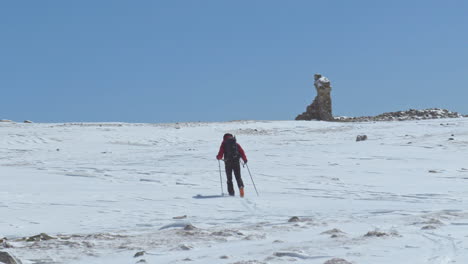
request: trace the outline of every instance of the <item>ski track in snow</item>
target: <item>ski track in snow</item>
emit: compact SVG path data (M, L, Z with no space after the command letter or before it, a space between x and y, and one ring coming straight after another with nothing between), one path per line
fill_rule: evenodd
M41 124L22 124L0 123L0 174L3 178L0 193L0 237L6 237L1 250L10 252L26 263L135 263L143 258L149 263L287 263L322 263L331 258L342 258L354 263L432 263L437 264L468 263L468 191L468 167L465 154L468 149L468 120L461 119L363 123L341 123L286 121L241 121L221 123L136 124L114 123ZM234 133L247 153L250 168L260 195L256 195L247 169L241 169L247 193L245 198L227 196L225 185L221 196L218 164L215 159L222 135L227 132ZM45 241L27 242L20 238L36 235L44 232L55 239ZM362 134L369 136L367 141L355 142L355 137ZM137 251L146 251L144 256L133 258ZM287 222L294 215L297 221ZM223 168L223 186L226 181Z

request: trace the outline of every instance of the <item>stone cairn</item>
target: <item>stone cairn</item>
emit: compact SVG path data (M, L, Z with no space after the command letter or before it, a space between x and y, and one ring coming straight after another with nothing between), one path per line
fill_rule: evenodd
M295 118L295 120L314 120L333 121L331 95L331 85L329 79L325 77L320 74L314 74L314 85L317 91L317 95L311 105L307 106L306 111Z

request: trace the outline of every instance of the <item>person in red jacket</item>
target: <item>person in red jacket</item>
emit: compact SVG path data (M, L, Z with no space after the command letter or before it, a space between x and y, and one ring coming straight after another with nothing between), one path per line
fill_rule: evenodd
M232 178L232 173L234 173L241 197L245 196L244 195L244 185L241 177L240 162L241 157L245 164L248 161L244 151L240 145L236 142L236 138L232 134L226 133L223 137L223 142L222 142L217 156L215 157L219 160L223 159L224 155L225 169L227 179L227 183L228 191L229 195L233 196L235 195Z

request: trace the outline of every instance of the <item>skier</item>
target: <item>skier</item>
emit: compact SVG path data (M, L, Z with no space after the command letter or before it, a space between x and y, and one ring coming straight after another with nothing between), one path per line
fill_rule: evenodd
M232 134L226 133L223 137L223 143L222 141L217 157L216 155L217 160L221 160L224 155L225 169L227 178L227 182L228 190L229 195L234 196L235 192L233 186L232 175L233 171L234 173L241 197L244 197L244 185L241 177L240 162L240 157L247 164L247 158L244 151L240 145L236 142L236 138Z

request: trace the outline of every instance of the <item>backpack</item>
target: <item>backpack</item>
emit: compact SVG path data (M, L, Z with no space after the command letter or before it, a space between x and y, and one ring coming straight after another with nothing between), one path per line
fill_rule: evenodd
M224 159L228 161L234 160L238 160L240 157L240 156L237 145L236 138L234 137L230 137L224 141Z

